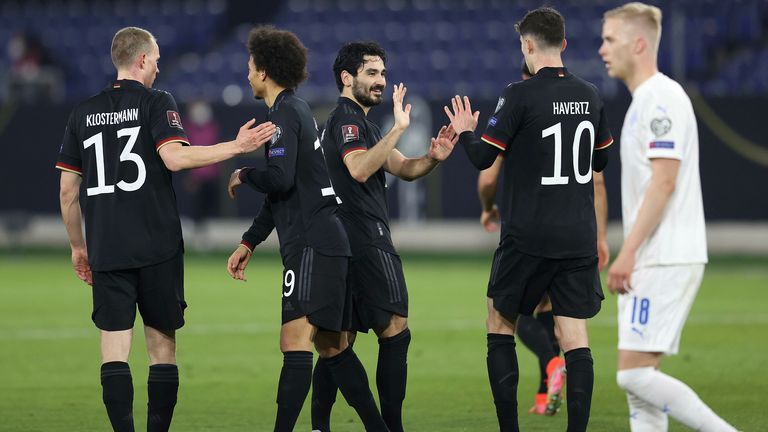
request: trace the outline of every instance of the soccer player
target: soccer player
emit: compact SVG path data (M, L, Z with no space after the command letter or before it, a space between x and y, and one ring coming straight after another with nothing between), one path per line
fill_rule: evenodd
M400 137L409 125L411 105L402 106L406 88L402 83L394 87L393 100L394 126L384 135L376 124L366 118L370 108L381 103L386 85L386 52L374 42L354 42L345 45L340 49L334 63L333 72L341 95L325 126L321 142L326 155L331 179L342 201L339 214L349 235L352 254L349 277L353 301L353 319L350 326L351 330L367 332L370 328L378 335L379 347L376 380L383 417L390 431L402 431L402 406L406 391L407 355L411 337L407 322L408 310L408 296L401 261L391 241L386 193L385 171L409 182L425 176L450 155L457 139L451 128L444 126L431 141L427 153L419 158L407 158L395 148ZM313 429L328 432L332 405L335 399L336 386L328 374L327 360L320 358L317 363L313 381L312 413Z
M263 26L253 29L249 36L249 81L255 98L264 100L269 109L268 118L276 126L276 132L265 151L267 163L266 169L246 168L237 170L232 174L229 184L230 195L234 198L235 189L244 183L266 194L262 207L237 248L228 260L228 273L236 279L244 280L244 272L255 246L259 244L276 228L278 234L283 265L281 348L284 358L277 394L278 408L274 431L292 431L312 382L313 343L347 401L358 412L367 431L387 431L369 388L366 372L347 340L340 332L347 301L346 281L350 251L347 235L337 215L337 197L331 184L323 152L317 134L317 127L308 104L294 95L294 91L307 76L307 49L293 33Z
M516 25L526 63L535 75L530 79L512 84L505 89L481 139L473 133L480 112L472 112L469 98L456 96L445 110L471 161L479 169L489 168L500 153L504 152L501 241L494 258L487 294L488 312L488 373L501 431L518 431L517 400L518 367L513 336L518 315L530 315L546 291L551 301L558 341L564 353L568 374L567 397L569 431L585 431L588 423L594 375L592 358L588 343L586 320L599 312L603 296L599 278L592 170L601 172L607 163L607 150L613 141L608 127L603 103L595 87L573 75L563 65L560 54L566 47L563 17L553 8L540 8L530 12Z
M114 431L133 431L133 385L128 360L137 305L142 316L150 362L148 385L148 431L167 431L170 425L179 383L176 356L175 331L184 325L183 254L182 234L170 172L205 166L256 150L271 137L275 129L269 122L249 130L255 119L245 123L234 141L203 147L189 146L174 99L169 93L151 88L158 73L159 48L153 35L140 28L128 27L117 31L112 42L111 55L118 79L98 94L78 105L70 115L56 167L61 170L60 187L61 210L71 246L72 262L78 278L93 286L93 321L101 331L101 377L104 403ZM85 239L81 230L80 187L84 181Z
M548 298L545 294L532 316L520 315L515 329L519 340L537 356L540 368L540 376L539 385L533 406L529 409L529 413L550 416L556 414L562 401L561 394L565 384L565 362L559 355L560 348L555 336L552 306ZM498 177L503 163L503 154L499 154L491 167L481 171L478 177L478 195L482 206L481 223L487 232L496 232L500 221L499 211L495 201ZM605 236L607 220L607 199L602 173L595 172L593 176L598 244L598 267L601 272L608 262L609 250ZM526 80L532 76L524 60L521 67L521 79Z
M631 431L667 431L669 415L694 430L709 431L730 431L735 430L703 403L692 389L682 382L660 371L661 356L677 354L682 329L702 280L707 255L704 218L700 180L697 124L690 100L681 86L658 70L657 59L661 33L662 12L659 8L641 3L629 3L604 13L600 53L610 76L622 80L631 92L633 99L625 118L621 133L622 207L625 239L618 255L608 272L609 291L618 293L619 345L617 383L627 394Z

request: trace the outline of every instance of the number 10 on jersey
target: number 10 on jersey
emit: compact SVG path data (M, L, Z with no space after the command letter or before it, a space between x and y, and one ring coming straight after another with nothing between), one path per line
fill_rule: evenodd
M594 127L590 121L585 120L579 123L574 134L574 138L572 147L573 157L573 170L576 181L580 184L587 184L592 178L592 152L594 151L595 139L595 134ZM543 139L554 134L555 155L554 156L554 175L550 177L541 176L541 185L564 185L569 183L569 176L562 176L562 125L560 122L541 131ZM582 134L588 130L590 138L590 148L589 165L585 174L581 174L579 170L579 153Z

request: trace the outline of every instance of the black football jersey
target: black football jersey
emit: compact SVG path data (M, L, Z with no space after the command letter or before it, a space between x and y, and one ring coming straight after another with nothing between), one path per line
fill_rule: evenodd
M323 131L321 142L327 157L329 172L335 188L342 201L340 208L340 215L349 236L353 255L357 255L364 247L373 246L392 253L396 253L390 237L385 171L382 167L362 183L355 180L344 163L344 158L351 153L357 151L364 151L376 145L382 138L381 130L377 125L368 119L363 110L357 103L346 97L340 97L336 107L327 121Z
M252 225L243 236L243 243L251 249L265 239L273 229L277 228L281 254L285 258L300 252L308 245L319 253L330 256L350 256L348 238L341 222L337 216L338 200L330 180L323 151L318 138L317 126L307 103L295 96L293 90L285 90L278 95L267 117L277 127L271 141L265 147L267 165L265 169L246 168L242 171L240 177L243 182L266 195L264 203Z
M113 83L101 92L75 107L69 118L56 168L80 174L83 178L81 190L88 255L91 268L97 271L136 268L158 263L170 258L182 249L182 233L170 171L166 167L158 152L163 145L172 142L188 143L175 102L171 94L164 91L148 88L134 80L121 80Z
M502 241L509 242L524 253L551 258L572 258L596 255L596 226L593 184L593 153L607 148L613 141L607 122L604 105L594 85L571 74L564 68L542 68L530 79L509 85L504 91L481 139L503 151L505 162L502 175L503 189L499 200L502 219Z

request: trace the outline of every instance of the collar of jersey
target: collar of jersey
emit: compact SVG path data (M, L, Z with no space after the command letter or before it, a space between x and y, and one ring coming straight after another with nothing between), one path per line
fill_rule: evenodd
M354 109L360 114L364 116L366 116L366 114L362 107L356 102L353 100L349 98L344 96L340 96L338 100L338 104L344 104L348 105Z
M128 79L124 79L122 80L116 80L111 83L108 88L110 89L130 87L143 87L145 86L141 83L137 81Z
M569 76L567 68L563 67L543 67L537 71L536 75L539 76L539 75L543 76L558 77L562 73L563 76Z

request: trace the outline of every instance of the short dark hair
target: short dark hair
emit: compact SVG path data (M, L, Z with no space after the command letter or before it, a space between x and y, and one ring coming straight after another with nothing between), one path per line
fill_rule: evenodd
M364 56L371 56L380 57L382 61L386 64L386 54L383 48L376 43L377 42L353 42L345 44L339 51L333 65L333 70L339 91L342 91L344 86L340 75L342 71L346 71L353 76L357 76L357 71L364 63Z
M264 70L273 81L281 87L294 89L307 78L307 50L297 36L289 31L281 30L266 25L256 27L250 32L247 45L249 53L253 58L254 64L258 70Z
M547 47L554 48L559 48L565 38L565 25L563 16L556 10L550 7L542 7L527 13L521 21L515 24L515 28L521 36L531 35L541 42Z

